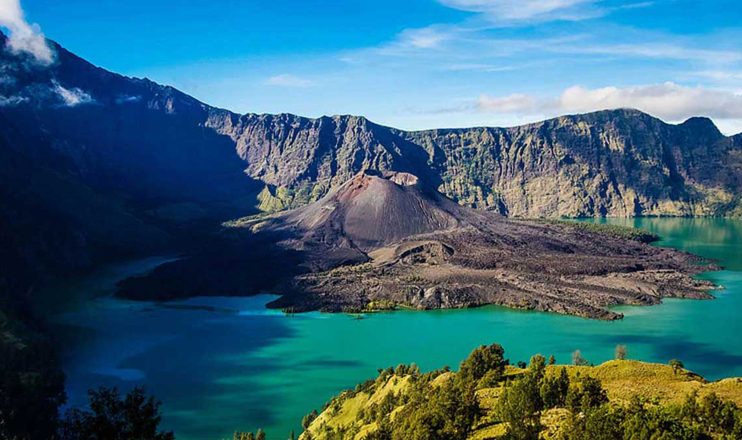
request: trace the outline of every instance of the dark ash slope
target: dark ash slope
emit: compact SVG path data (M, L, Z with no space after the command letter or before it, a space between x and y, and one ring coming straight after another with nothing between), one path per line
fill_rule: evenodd
M606 310L607 306L618 304L655 305L664 297L710 298L710 284L693 280L690 276L701 270L695 257L673 250L657 248L613 234L595 232L575 226L510 220L495 213L480 211L458 205L407 173L360 173L318 202L264 219L233 222L230 226L257 235L274 234L282 248L301 254L303 265L310 271L284 281L277 289L286 295L272 305L295 310L358 311L380 307L457 308L493 304L606 319L618 319L621 315Z

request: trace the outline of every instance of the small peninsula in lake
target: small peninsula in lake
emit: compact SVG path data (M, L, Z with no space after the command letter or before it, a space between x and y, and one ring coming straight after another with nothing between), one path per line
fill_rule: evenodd
M199 275L199 268L214 266L212 259L225 259L225 253L214 250L165 265L148 275L123 282L119 292L122 296L150 298L169 292L174 297L188 295L189 290L178 291L175 286L198 286L200 293L222 294L230 288L241 294L248 293L240 283L246 276L270 273L273 277L272 291L284 295L268 306L293 311L355 312L404 308L424 309L461 308L491 304L602 319L620 319L623 315L608 309L617 304L650 305L659 303L663 297L709 299L713 284L691 277L710 268L693 255L648 244L657 237L636 230L569 222L512 220L490 211L477 210L459 205L416 176L406 172L380 172L364 170L321 199L302 207L268 216L252 217L229 222L215 243L222 242L233 263L217 278L204 279ZM271 270L256 262L255 253L275 256L270 260ZM289 264L280 266L281 254Z

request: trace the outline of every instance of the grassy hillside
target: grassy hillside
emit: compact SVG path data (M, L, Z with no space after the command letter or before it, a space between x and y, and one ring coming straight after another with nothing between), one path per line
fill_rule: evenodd
M742 379L734 378L711 382L678 366L645 363L631 360L613 360L597 366L551 365L541 356L535 356L527 368L519 368L507 364L494 346L477 348L462 364L458 373L445 369L423 374L413 365L381 370L379 376L341 394L329 402L321 413L308 415L304 422L307 428L300 438L304 440L428 438L463 439L532 438L555 439L620 438L652 439L713 438L726 439L739 438L742 428Z

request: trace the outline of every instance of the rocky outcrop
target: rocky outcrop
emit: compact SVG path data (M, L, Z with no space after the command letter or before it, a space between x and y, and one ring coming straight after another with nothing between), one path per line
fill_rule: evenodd
M408 172L433 181L441 180L428 165L428 154L417 145L405 139L389 128L375 124L362 117L350 116L338 116L310 119L288 114L274 115L260 115L250 114L241 116L221 111L211 113L205 125L233 139L238 156L245 161L246 173L273 188L287 190L283 196L288 205L295 207L318 199L359 172L365 170Z
M729 138L724 137L709 119L693 118L680 125L669 125L636 110L616 110L557 118L539 123L505 129L433 130L406 134L408 138L427 149L442 177L441 191L461 202L478 207L493 208L507 215L525 217L579 216L696 215L719 215L725 213L738 202L741 174L728 165L740 151Z

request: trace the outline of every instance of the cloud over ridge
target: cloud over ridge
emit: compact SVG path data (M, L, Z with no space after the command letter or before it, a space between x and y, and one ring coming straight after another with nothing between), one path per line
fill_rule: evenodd
M0 3L0 27L7 29L9 33L7 44L10 49L15 52L25 52L33 55L36 60L43 64L51 64L54 60L54 53L51 47L47 44L46 39L38 25L27 22L19 0L2 0Z
M565 89L558 97L537 97L520 94L500 96L481 95L474 106L478 111L492 113L511 113L529 115L542 113L579 112L588 112L597 110L619 108L635 108L671 121L676 121L699 115L723 119L742 119L742 94L726 90L698 87L683 86L672 82L622 87L611 86L592 89L577 85Z

